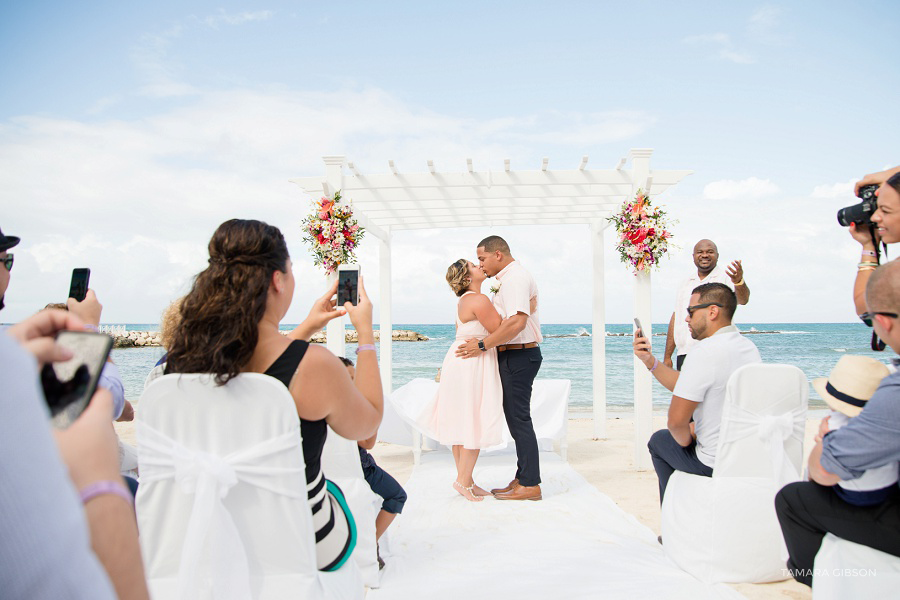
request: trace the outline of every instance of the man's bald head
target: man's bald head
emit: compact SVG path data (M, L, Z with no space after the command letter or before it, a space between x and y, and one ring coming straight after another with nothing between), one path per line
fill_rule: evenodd
M894 260L878 267L872 274L866 286L866 301L869 312L900 312L900 261Z
M719 256L717 248L715 243L708 239L702 239L695 244L693 252L693 257L694 263L698 270L698 274L704 276L709 274L716 267Z

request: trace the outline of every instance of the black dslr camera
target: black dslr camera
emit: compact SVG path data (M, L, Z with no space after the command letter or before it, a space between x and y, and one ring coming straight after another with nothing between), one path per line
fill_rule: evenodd
M860 187L858 195L862 202L840 209L837 213L837 219L840 225L848 228L852 222L858 226L871 224L871 216L877 208L877 199L875 192L878 188L877 184Z

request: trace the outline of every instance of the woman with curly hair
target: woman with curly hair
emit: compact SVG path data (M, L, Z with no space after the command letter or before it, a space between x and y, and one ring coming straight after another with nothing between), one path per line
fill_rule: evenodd
M340 360L325 348L309 345L306 339L343 311L332 309L336 284L318 301L303 324L286 337L279 332L279 325L291 304L295 282L285 241L279 229L259 221L231 219L218 227L209 244L209 266L197 276L191 290L180 303L180 319L170 338L166 373L212 373L220 385L243 372L265 373L280 380L292 395L300 422L306 470L307 491L315 528L318 569L326 571L335 570L345 562L355 546L355 523L339 488L325 478L320 464L328 426L347 439L364 439L376 432L383 414L382 387L375 353L371 305L361 281L359 305L343 305L359 335L357 376L354 384Z

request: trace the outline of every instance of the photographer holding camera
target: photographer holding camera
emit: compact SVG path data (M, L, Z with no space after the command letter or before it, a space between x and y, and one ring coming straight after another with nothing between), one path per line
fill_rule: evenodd
M865 291L869 278L879 263L879 243L894 243L900 241L900 166L894 168L867 175L855 185L855 192L862 201L858 204L838 210L838 221L843 226L848 226L852 237L862 245L862 253L853 290L854 303L858 316L866 312Z

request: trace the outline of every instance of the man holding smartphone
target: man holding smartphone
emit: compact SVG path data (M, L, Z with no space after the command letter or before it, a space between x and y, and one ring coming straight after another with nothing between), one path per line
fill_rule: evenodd
M651 436L648 447L659 482L660 505L662 503L669 478L675 470L711 477L715 464L717 445L725 400L726 384L732 373L740 367L748 364L762 362L757 347L731 324L737 304L735 293L723 283L707 283L694 288L689 298L685 321L691 335L697 342L680 372L665 365L653 356L650 342L640 330L636 332L633 344L634 354L653 374L661 384L673 393L668 412L668 427L656 432Z
M13 255L7 252L9 249L14 247L20 242L20 238L3 234L2 229L0 229L0 262L3 266L0 266L0 311L4 306L5 292L9 284L11 269L13 265Z

